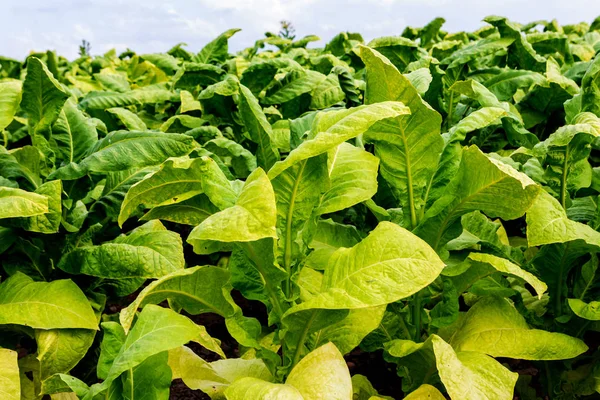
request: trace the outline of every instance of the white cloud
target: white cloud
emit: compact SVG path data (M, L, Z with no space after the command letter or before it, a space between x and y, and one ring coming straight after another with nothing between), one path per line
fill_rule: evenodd
M316 34L324 40L316 45L322 45L340 31L362 32L366 40L379 36L400 34L406 25L422 26L438 15L447 19L444 29L451 31L476 29L482 25L481 18L491 14L505 15L520 22L558 17L560 23L571 23L593 19L600 11L600 3L587 0L529 0L525 3L520 0L176 0L52 0L2 0L3 22L0 26L0 55L22 59L33 49L39 50L51 48L70 58L76 57L79 44L83 38L91 42L93 53L101 53L113 46L123 50L128 47L140 53L168 50L173 44L187 42L191 51L196 51L223 31L230 28L243 28L230 41L230 49L235 50L250 46L267 31L278 31L280 20L292 20L299 37L309 34Z

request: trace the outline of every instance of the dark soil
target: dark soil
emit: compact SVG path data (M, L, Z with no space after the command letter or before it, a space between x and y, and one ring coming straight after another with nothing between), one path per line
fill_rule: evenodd
M169 400L210 400L210 397L199 390L193 390L189 388L185 385L181 379L177 379L172 382Z
M396 374L396 365L385 361L382 354L382 350L371 352L365 352L358 347L345 357L351 375L360 374L366 376L377 391L382 395L390 396L396 399L400 399L404 397L402 390L401 378Z

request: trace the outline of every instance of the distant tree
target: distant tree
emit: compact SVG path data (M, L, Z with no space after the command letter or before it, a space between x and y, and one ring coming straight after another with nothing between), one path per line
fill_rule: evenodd
M295 29L292 23L289 21L281 20L283 21L280 21L281 28L279 34L279 36L283 38L292 40L296 37L295 33Z
M87 40L83 39L81 44L79 46L79 53L80 57L84 57L92 55L91 54L91 44Z

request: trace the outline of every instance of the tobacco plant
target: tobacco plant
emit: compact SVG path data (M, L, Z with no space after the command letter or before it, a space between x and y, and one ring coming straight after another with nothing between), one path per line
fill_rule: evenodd
M3 399L169 399L173 379L214 399L366 400L387 399L477 399L600 398L600 231L600 56L600 22L561 26L555 21L521 25L500 17L487 17L485 26L474 32L445 33L440 17L423 28L408 28L399 36L377 38L366 44L359 33L342 32L320 49L309 45L317 36L298 39L268 34L251 47L231 55L227 40L239 30L228 30L194 54L180 43L165 53L87 55L71 62L51 52L31 54L24 62L0 57L0 393ZM400 383L392 391L369 382L376 376L352 374L346 361L359 352L395 369Z

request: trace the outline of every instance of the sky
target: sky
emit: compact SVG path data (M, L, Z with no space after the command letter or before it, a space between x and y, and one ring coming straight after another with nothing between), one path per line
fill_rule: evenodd
M600 0L344 0L110 0L0 0L2 13L0 28L0 55L23 60L32 50L37 51L51 49L70 59L76 58L79 45L84 38L91 43L92 54L101 54L112 48L122 51L129 47L140 54L166 51L176 44L182 42L187 43L189 51L198 51L208 42L227 29L239 27L243 30L230 39L230 50L235 51L251 45L267 31L277 32L280 20L289 20L294 24L298 38L313 33L322 39L316 46L323 46L328 40L341 31L360 32L366 40L381 36L400 35L406 26L422 26L437 16L447 19L443 29L449 31L474 30L485 24L480 20L489 15L501 15L522 23L538 20L556 18L562 24L591 21L600 14Z

